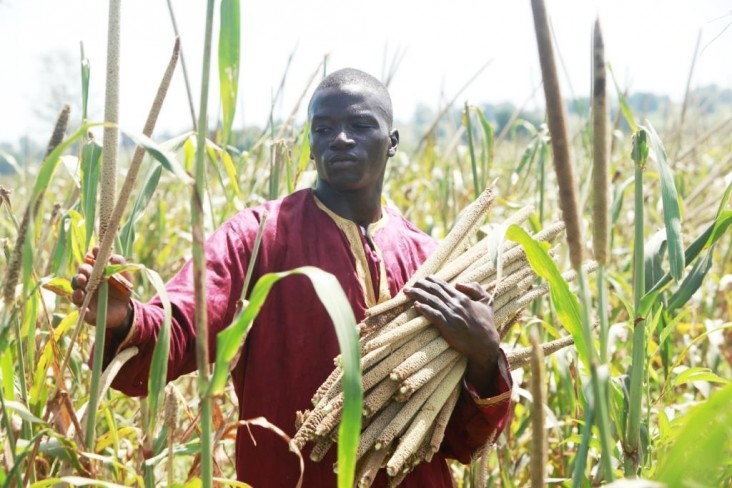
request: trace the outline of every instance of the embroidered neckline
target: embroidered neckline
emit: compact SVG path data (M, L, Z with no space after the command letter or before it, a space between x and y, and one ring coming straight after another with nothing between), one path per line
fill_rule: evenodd
M379 278L379 296L375 297L374 287L361 237L362 228L354 222L340 216L325 206L318 198L313 191L310 192L318 208L328 215L345 235L348 241L350 249L355 261L356 271L362 285L366 307L369 308L391 298L382 252L373 240L375 234L387 225L389 218L388 214L382 207L382 214L381 218L364 229L366 238L373 244L374 250L379 259L378 266Z

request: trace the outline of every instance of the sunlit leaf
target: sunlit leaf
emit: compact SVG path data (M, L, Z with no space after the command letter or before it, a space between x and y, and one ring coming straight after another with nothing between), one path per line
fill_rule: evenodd
M135 237L135 225L141 217L150 202L159 182L162 170L162 166L158 164L153 164L144 179L144 185L141 191L139 191L132 210L128 219L121 227L120 235L120 239L122 246L122 254L128 256L132 254L132 247Z
M665 149L659 137L650 123L646 120L646 129L649 135L650 144L654 151L661 179L661 191L663 206L663 213L667 237L670 269L671 276L676 280L681 280L685 266L685 262L681 229L681 214L679 206L679 198L672 172L667 160Z
M158 335L153 352L148 381L148 425L146 426L148 435L153 435L158 411L163 398L165 386L167 382L167 375L170 345L172 310L169 298L163 281L157 272L146 268L144 271L149 281L155 289L162 303L164 315L163 322Z
M673 381L674 386L679 386L687 383L699 381L725 384L730 383L730 381L721 377L714 373L708 368L698 367L692 367L694 368L689 368L680 373Z
M94 228L97 197L97 191L101 170L100 158L102 153L102 148L96 141L92 139L84 145L82 150L81 169L81 208L85 221L86 233L84 245L85 250L89 247L89 243L93 234Z
M342 419L339 429L338 452L339 486L352 486L355 467L355 456L360 431L362 394L360 363L360 353L355 319L348 300L337 279L332 275L314 267L302 267L291 271L265 274L256 283L245 308L232 324L217 335L217 349L214 371L210 385L210 393L219 395L223 390L228 375L230 363L235 357L251 324L261 309L269 292L276 282L293 274L302 274L309 278L319 298L330 316L336 331L342 358L344 403Z
M66 476L58 478L51 478L31 484L31 488L43 488L49 486L53 486L65 483L74 486L97 486L105 488L123 488L125 486L109 482L77 476Z
M520 244L526 253L527 259L535 273L549 283L551 300L555 308L558 318L574 339L579 356L583 363L588 367L587 348L582 331L581 310L579 302L576 295L570 291L568 284L564 279L556 265L549 255L547 247L536 241L522 229L515 225L510 225L506 232L506 238Z
M668 301L668 309L673 310L681 308L701 286L706 276L713 264L712 260L713 254L711 247L702 257L694 262L694 265L689 273Z
M721 390L714 393L703 403L695 407L684 416L682 427L676 432L675 439L668 452L658 453L658 461L657 480L666 483L670 486L714 486L718 480L719 471L730 454L726 448L732 440L732 411L729 407L732 403L732 384L728 384Z
M128 131L122 132L133 141L137 145L141 147L151 156L159 162L162 166L180 179L184 183L189 184L194 180L185 171L172 153L168 152L145 135Z
M224 145L228 142L236 106L239 75L240 51L240 9L239 0L222 0L220 7L220 22L218 56L221 101L223 113L223 131L222 138Z
M29 422L36 423L44 423L44 421L33 415L27 407L21 403L17 401L5 400L5 407L12 410L24 420Z

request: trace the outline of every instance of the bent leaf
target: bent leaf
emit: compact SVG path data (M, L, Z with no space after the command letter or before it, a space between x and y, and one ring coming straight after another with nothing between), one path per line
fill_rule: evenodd
M506 238L518 243L523 247L530 265L536 274L548 282L550 289L550 296L560 321L572 336L575 342L579 356L583 363L588 367L587 346L582 331L580 305L575 294L570 291L568 284L549 255L547 247L543 246L517 225L510 225L506 232Z
M719 376L712 372L709 368L695 367L685 370L676 377L673 382L674 386L678 386L692 382L700 381L707 382L727 384L731 382L730 381Z
M676 281L681 279L685 266L685 258L683 250L683 242L681 230L681 220L678 194L670 167L668 163L665 150L661 141L650 122L646 121L646 130L649 135L650 142L655 154L660 176L662 200L663 204L663 213L667 237L670 268L670 274Z
M122 132L128 137L137 145L141 147L151 156L159 162L167 170L176 176L183 182L190 185L194 181L189 174L183 169L173 154L168 152L149 138L142 134L122 130Z
M355 468L356 454L361 426L362 384L360 365L360 353L355 319L349 302L337 279L331 274L311 266L306 266L285 272L266 274L259 279L253 289L246 307L231 325L218 334L216 340L217 350L214 369L210 384L209 394L216 395L222 393L227 379L231 361L235 358L249 328L261 309L269 292L276 282L293 274L301 274L309 278L318 296L332 320L337 335L342 358L344 403L342 419L339 429L338 452L338 486L352 486Z
M44 423L44 421L33 415L27 407L21 403L16 401L5 400L5 407L9 409L13 410L24 420L34 423Z
M656 476L658 480L672 486L716 486L717 478L729 454L725 448L732 439L732 411L729 407L732 402L732 383L713 394L708 400L694 408L684 416L682 427L678 430L668 452L659 453L659 467Z

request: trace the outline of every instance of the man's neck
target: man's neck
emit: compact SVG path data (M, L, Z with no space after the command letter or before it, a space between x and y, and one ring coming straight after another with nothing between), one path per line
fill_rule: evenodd
M318 199L329 209L338 215L359 225L366 227L370 224L380 219L381 215L381 187L358 190L340 191L333 188L325 182L319 180L316 185L314 192Z

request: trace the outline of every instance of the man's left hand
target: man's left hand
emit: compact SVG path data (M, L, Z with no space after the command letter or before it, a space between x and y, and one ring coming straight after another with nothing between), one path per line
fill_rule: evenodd
M449 345L469 359L465 377L483 399L493 395L496 387L497 365L499 354L500 337L496 329L489 294L477 283L451 285L441 279L431 276L417 281L412 288L404 288L404 293L415 302L415 308L435 326Z

